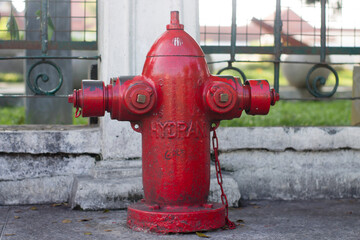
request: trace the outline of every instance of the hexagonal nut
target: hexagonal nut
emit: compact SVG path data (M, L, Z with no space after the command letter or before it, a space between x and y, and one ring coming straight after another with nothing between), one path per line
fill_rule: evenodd
M146 101L146 96L142 94L137 94L137 100L135 100L139 103L144 104Z
M223 94L220 94L220 102L225 103L229 101L229 95L225 93L221 93Z

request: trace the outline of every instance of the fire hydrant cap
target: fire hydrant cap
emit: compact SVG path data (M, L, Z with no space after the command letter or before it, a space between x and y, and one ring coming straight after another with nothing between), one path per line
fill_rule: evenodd
M177 56L188 56L203 57L205 56L203 52L197 42L188 34L183 30L183 25L179 23L179 16L178 12L174 11L171 14L171 22L167 26L167 31L158 38L153 45L147 55L147 57Z

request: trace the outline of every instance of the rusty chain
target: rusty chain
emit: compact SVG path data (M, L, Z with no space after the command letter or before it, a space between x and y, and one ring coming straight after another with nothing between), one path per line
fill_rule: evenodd
M228 202L227 197L223 189L223 185L222 187L223 181L222 176L220 163L218 157L218 140L215 129L214 127L213 132L212 143L214 152L215 160L215 165L216 171L217 181L220 187L221 191L221 200L223 205L225 205L225 223L228 227L230 229L235 229L236 227L235 223L230 220L229 221L228 212Z

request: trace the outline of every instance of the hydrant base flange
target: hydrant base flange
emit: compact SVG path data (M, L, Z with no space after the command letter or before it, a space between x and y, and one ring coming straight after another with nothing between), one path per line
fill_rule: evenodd
M225 205L218 203L208 203L203 206L196 207L192 206L186 207L176 207L178 206L162 208L151 210L152 207L142 202L138 202L128 207L127 226L136 231L147 231L161 233L193 232L200 231L204 231L216 229L223 227L225 224Z

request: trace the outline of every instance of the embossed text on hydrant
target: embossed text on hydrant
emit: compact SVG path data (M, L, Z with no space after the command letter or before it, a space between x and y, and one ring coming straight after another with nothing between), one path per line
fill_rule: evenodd
M206 129L206 125L205 122L201 121L192 121L188 122L182 121L168 121L164 122L158 121L155 121L151 122L151 134L153 137L160 138L187 138L191 137L200 138L207 137L205 129Z

